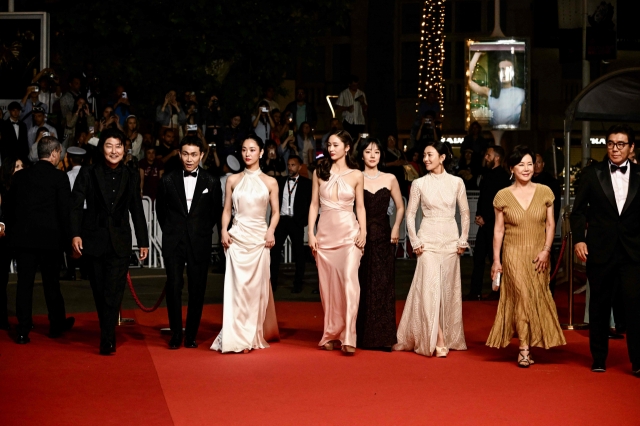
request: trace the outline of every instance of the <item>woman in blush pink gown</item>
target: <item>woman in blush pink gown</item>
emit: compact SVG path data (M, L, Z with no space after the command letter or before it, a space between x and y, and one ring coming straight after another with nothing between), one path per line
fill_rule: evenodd
M346 131L337 131L328 137L327 146L329 158L321 160L313 176L312 200L309 213L309 244L315 257L318 270L320 291L324 312L324 332L319 345L328 350L332 350L335 344L340 343L344 355L354 355L356 345L356 322L360 293L358 277L358 271L366 239L366 219L364 205L364 177L350 157L353 141ZM315 236L314 227L320 206L320 217ZM356 207L357 221L354 212L354 202Z

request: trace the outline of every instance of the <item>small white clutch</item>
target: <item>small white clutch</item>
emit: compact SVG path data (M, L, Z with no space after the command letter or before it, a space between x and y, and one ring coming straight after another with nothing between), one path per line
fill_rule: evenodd
M501 272L498 272L495 277L492 283L492 290L494 291L498 291L500 287L502 274Z

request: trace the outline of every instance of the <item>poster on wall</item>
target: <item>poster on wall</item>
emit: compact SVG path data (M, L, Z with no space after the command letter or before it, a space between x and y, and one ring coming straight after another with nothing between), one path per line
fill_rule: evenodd
M26 88L39 70L49 66L49 14L44 12L0 13L0 83L0 108L4 112L11 101L22 99Z
M478 40L467 40L467 62L468 66L467 77L466 104L466 128L476 121L485 129L516 130L528 130L530 112L529 89L528 40L504 39Z

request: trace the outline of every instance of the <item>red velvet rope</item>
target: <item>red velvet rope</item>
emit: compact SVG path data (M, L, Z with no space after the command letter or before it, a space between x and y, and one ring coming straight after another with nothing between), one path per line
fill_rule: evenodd
M568 239L568 234L564 237L563 241L556 265L556 266L553 273L550 278L550 280L553 280L557 274L565 251Z
M150 313L154 311L159 307L163 300L165 296L166 292L166 286L164 287L162 292L157 302L150 308L145 307L141 302L138 297L136 293L129 273L127 273L127 282L131 293L137 306L145 313Z

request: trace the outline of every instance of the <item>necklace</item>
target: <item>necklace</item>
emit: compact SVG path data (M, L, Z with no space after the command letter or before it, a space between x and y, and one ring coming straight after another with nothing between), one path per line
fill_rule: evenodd
M363 175L367 178L371 180L374 180L378 178L381 174L381 173L379 170L375 176L373 176L373 177L363 172Z

